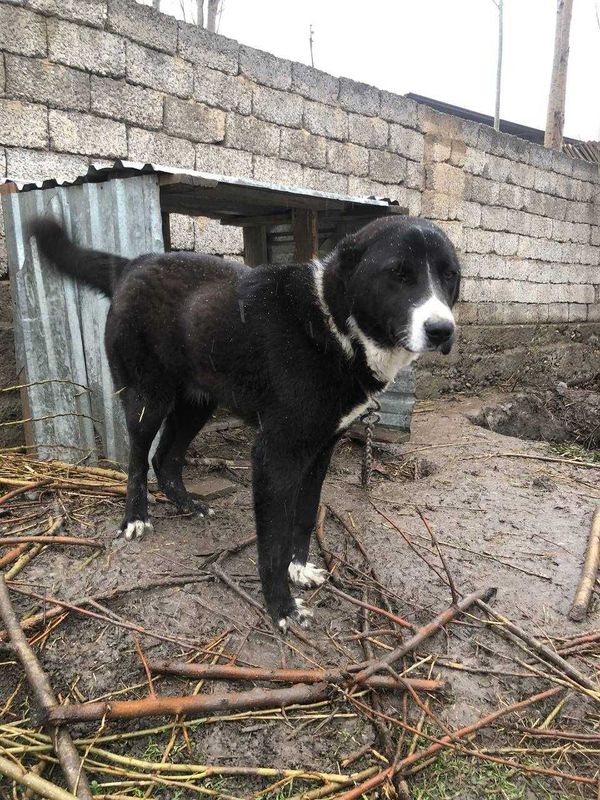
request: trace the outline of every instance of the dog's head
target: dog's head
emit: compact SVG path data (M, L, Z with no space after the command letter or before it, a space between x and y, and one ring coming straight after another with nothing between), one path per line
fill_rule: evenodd
M346 237L340 242L332 255L336 261L337 273L343 283L353 323L370 339L382 347L402 347L414 353L438 350L445 354L449 353L453 343L455 324L452 308L458 297L460 280L460 267L454 247L444 232L430 221L406 217L388 217L371 222L357 232Z

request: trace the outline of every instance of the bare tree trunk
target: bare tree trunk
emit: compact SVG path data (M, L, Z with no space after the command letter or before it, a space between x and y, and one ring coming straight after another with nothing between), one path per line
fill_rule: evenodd
M567 71L569 50L569 37L572 12L573 0L557 0L557 13L554 56L548 106L545 137L544 143L545 147L557 150L562 148L565 106Z
M216 32L217 28L217 20L222 0L208 0L207 29L212 32Z
M503 48L503 0L498 0L498 22L499 26L498 33L498 51L497 64L496 87L496 97L495 112L494 127L498 132L500 129L500 109L501 87Z
M154 10L160 11L160 0L152 0L152 6Z
M196 23L198 27L204 27L204 0L196 0Z

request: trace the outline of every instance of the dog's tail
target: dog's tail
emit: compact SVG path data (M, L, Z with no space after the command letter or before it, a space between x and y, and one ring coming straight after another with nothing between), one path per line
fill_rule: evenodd
M62 227L54 218L40 217L30 223L28 229L29 235L35 237L39 249L44 256L54 264L58 271L85 283L111 297L129 259L103 252L77 246L69 238Z

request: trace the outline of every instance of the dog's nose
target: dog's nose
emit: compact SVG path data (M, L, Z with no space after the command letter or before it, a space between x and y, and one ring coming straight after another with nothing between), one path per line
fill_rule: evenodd
M455 327L453 322L449 320L428 320L424 325L426 335L431 345L438 347L448 342L451 338L454 332Z

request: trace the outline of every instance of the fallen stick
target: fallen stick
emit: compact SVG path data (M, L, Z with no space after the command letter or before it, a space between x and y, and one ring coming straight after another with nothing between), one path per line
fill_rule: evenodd
M349 671L362 670L352 677L356 683L363 683L376 672L387 669L411 651L415 649L427 639L437 632L460 613L466 610L478 601L483 599L488 600L496 593L496 588L478 590L466 596L455 606L451 606L446 609L433 620L421 628L407 641L378 661L368 662L358 665L352 665L348 667Z
M596 734L565 730L547 729L542 730L538 728L534 728L523 726L514 726L514 730L525 736L540 737L562 739L570 741L593 743L600 743L600 733Z
M0 505L1 505L14 497L26 492L33 490L46 485L51 482L51 478L28 483L8 492L0 497Z
M106 719L136 719L142 717L200 713L224 712L234 710L251 710L309 704L327 699L331 693L331 687L326 683L317 683L311 686L300 684L287 688L274 690L256 689L245 692L235 692L222 694L200 695L173 697L150 697L139 700L95 702L84 704L72 704L53 707L47 710L47 720L54 724L61 724L66 722L91 721Z
M17 536L0 537L0 546L11 544L18 544L23 542L28 543L50 543L64 545L77 545L87 547L92 547L100 549L104 549L105 545L97 540L86 538L81 538L66 536L29 535Z
M332 585L326 585L326 589L333 594L353 604L385 617L400 626L415 631L415 625L400 617L379 607L366 603L351 595L344 592Z
M5 555L0 558L0 569L2 569L6 566L10 564L21 556L27 548L27 543L22 545L18 545L12 548Z
M514 623L490 607L483 598L477 601L477 605L491 617L501 623L501 625L493 625L492 628L501 634L506 631L525 642L540 658L557 667L576 683L597 694L598 688L594 682L570 664L558 654L528 634Z
M231 665L212 665L172 661L150 661L148 665L152 673L174 675L212 680L245 680L274 682L307 683L323 682L341 684L353 677L349 674L345 675L338 669L277 669L246 667L239 667ZM403 689L408 685L418 691L438 691L444 688L446 682L439 680L412 678L404 678L399 681L390 676L373 676L366 683L369 687L387 689Z
M15 762L0 756L0 774L1 774L22 785L31 789L38 795L49 800L77 800L77 796L61 788L41 777L32 771L27 771L21 767Z
M15 652L23 667L29 685L36 702L45 715L59 705L48 679L22 631L17 617L12 606L4 576L0 576L0 614L7 630ZM77 751L68 731L60 729L50 724L48 730L57 756L71 792L82 800L92 800L92 794Z
M573 604L569 613L569 618L574 621L579 622L583 620L586 615L600 564L600 505L594 513L587 546L585 561Z
M489 725L498 718L508 713L519 710L563 691L561 687L554 687L523 701L504 707L453 733L439 738L437 742L400 760L373 776L363 783L349 791L339 795L335 800L354 800L385 782L389 778L404 770L416 762L429 757L446 746L452 746L453 742L466 737L480 729Z

